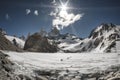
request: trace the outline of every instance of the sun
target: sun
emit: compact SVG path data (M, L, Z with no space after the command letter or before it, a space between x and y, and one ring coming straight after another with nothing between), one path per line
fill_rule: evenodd
M67 1L65 2L61 0L59 0L61 5L59 6L62 12L63 11L67 11L68 10L68 6L67 6L69 2L69 0L65 0Z
M58 15L62 18L66 17L68 14L67 10L68 10L67 2L65 3L61 1L61 5L59 7L59 14Z
M61 5L61 7L60 7L62 11L66 11L68 9L66 5Z
M62 4L59 8L60 8L59 12L59 16L65 18L63 17L67 16L68 12L67 14L67 9L68 9L66 5Z

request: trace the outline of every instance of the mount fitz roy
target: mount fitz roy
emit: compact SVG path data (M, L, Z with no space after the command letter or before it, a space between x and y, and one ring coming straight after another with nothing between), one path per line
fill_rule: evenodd
M79 38L72 34L58 35L55 40L58 45L59 49L64 52L74 52L72 53L77 52L102 52L100 53L105 52L112 52L119 51L117 50L119 46L118 45L120 42L119 43L120 33L120 27L113 24L101 24L100 26L92 30L88 38L83 39Z
M22 51L24 50L28 51L39 52L63 52L67 53L86 52L101 52L99 53L106 52L115 52L119 50L120 38L120 27L116 25L112 24L102 24L99 26L92 30L88 38L83 39L76 36L77 35L67 33L65 34L60 34L59 30L58 30L55 28L52 29L51 32L47 33L46 31L42 30L41 31L29 36L25 41L19 38L7 35L6 35L5 31L3 31L1 30L0 34L2 37L1 39L3 42L1 43L0 44L1 48L0 49L3 50L10 50L14 51L18 49ZM17 49L12 49L4 46L4 48L1 46L4 45L15 46L11 48L15 48ZM4 41L4 40L8 42L9 44L3 43ZM5 38L8 40L2 39L3 37ZM10 44L11 41L12 44ZM45 45L43 44L46 43ZM17 47L19 48L16 48Z

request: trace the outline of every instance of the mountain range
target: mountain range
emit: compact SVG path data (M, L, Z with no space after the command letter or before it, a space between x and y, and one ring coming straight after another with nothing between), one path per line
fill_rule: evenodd
M111 23L112 24L102 24L91 31L90 36L84 39L74 36L76 35L71 34L67 34L57 37L56 40L55 40L58 45L58 47L59 47L61 51L66 52L101 52L99 53L106 52L110 52L115 51L116 47L116 42L117 40L119 44L120 32L120 27L115 25Z
M2 30L1 35L1 36L5 38L5 39L2 40L2 37L1 40L3 42L7 40L10 44L11 45L15 47L13 48L17 47L21 49L28 50L26 51L31 51L44 52L61 52L70 53L68 52L74 53L79 52L77 53L84 52L101 52L99 53L106 52L113 52L117 51L118 47L116 46L119 44L120 38L120 27L111 23L110 24L106 24L104 23L102 24L91 31L90 35L86 38L83 39L76 36L76 35L68 33L64 34L62 34L55 28L50 31L52 32L47 33L47 32L42 30L41 32L40 32L35 33L35 34L28 36L32 38L27 38L27 40L25 41L19 38L11 36L5 34L4 35ZM28 46L24 44L30 44L28 43L33 44L29 46L33 49L31 50L27 48ZM37 46L37 49L42 49L40 50L35 50L36 48ZM4 45L1 42L0 46ZM45 44L46 43L48 44L44 46L41 46ZM17 45L17 46L15 45L16 43ZM3 49L2 47L1 50ZM56 45L56 49L55 47ZM12 50L11 48L10 50ZM28 42L29 40L29 43ZM43 50L44 49L46 50Z

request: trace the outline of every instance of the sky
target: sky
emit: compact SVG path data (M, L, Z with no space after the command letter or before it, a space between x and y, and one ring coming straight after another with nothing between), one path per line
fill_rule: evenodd
M61 33L67 33L74 34L78 36L83 38L88 37L90 33L92 30L93 29L103 23L112 23L118 25L120 25L120 0L0 0L0 27L4 29L9 35L18 35L16 36L26 35L30 32L31 34L39 31L42 29L46 30L48 33L54 27L58 28L59 29Z

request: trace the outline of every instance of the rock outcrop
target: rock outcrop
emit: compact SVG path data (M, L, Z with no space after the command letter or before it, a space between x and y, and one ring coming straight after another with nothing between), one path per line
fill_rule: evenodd
M12 67L13 65L13 63L8 59L8 55L5 54L0 51L0 80L18 80L17 79L18 78L14 75L13 71L14 71ZM15 78L16 78L16 79L15 79Z
M34 34L29 37L28 38L26 41L24 48L24 50L36 52L57 52L57 46L54 44L50 44L47 38L46 37L42 37L39 33L36 33Z
M104 71L100 71L93 73L81 73L77 71L71 71L67 70L63 71L57 70L46 71L42 71L38 70L34 72L38 75L37 76L36 78L39 80L39 79L44 80L44 79L47 80L120 80L120 66L113 66Z
M14 45L7 39L6 38L1 32L0 34L0 50L4 50L15 51L21 51L21 49Z

